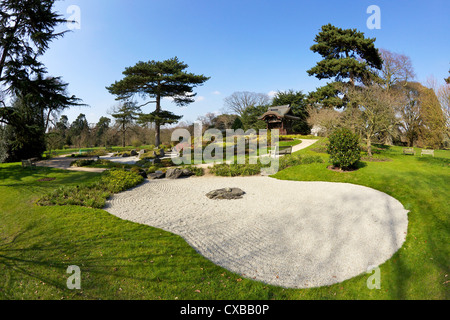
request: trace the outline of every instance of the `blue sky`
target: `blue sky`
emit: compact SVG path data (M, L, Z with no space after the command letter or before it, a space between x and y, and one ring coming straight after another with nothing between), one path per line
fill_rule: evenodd
M243 0L68 0L56 2L56 10L67 18L72 15L66 11L72 5L79 6L81 19L80 29L76 29L51 44L43 59L50 75L61 76L69 85L69 93L81 98L90 107L76 107L63 112L72 122L79 113L85 113L89 122L94 123L118 102L105 88L123 77L122 70L140 61L163 60L176 56L190 66L188 71L212 77L203 86L196 89L197 101L186 108L179 108L166 99L163 103L163 108L184 116L183 120L194 121L200 115L221 110L224 106L223 99L236 91L249 91L267 93L292 89L307 93L327 83L308 76L306 71L322 58L309 50L321 26L329 23L342 28L355 28L365 33L366 37L376 38L375 46L410 56L416 72L418 81L424 82L432 75L439 81L448 76L450 65L450 18L450 0L418 0L355 0L327 1L299 0L295 1ZM367 8L371 5L377 5L381 11L381 30L367 28ZM144 113L153 111L153 104L143 108Z

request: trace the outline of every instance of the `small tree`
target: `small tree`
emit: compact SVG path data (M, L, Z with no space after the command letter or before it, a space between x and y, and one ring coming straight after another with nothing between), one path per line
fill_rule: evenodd
M112 115L115 119L116 124L121 128L119 129L122 134L122 147L126 147L126 134L129 129L131 124L135 122L136 119L138 119L138 115L140 112L140 108L133 102L125 102L120 106L113 111Z
M359 137L348 129L346 128L339 128L332 133L329 138L329 143L327 147L327 151L330 155L330 162L336 167L343 169L348 169L354 166L356 162L360 160L361 156L361 149L359 145Z
M243 124L240 118L241 117L236 117L236 118L232 126L233 131L234 130L243 129Z
M374 139L388 133L395 135L393 129L397 124L396 116L394 107L398 104L396 95L392 94L378 85L370 85L361 87L351 87L347 86L347 89L341 89L346 95L351 104L343 113L344 122L353 127L366 140L368 156L372 158L372 143Z

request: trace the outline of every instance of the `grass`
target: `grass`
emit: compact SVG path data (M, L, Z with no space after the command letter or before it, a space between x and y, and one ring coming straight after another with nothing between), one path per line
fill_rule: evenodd
M59 187L93 183L100 179L101 174L85 172L70 172L48 168L22 169L20 164L1 164L0 170L0 299L152 299L221 299L225 300L256 299L449 299L449 218L450 207L448 196L450 151L436 151L436 158L402 155L402 148L392 147L380 150L380 156L393 160L388 162L364 162L356 172L338 173L327 169L327 163L316 163L291 167L276 174L276 178L289 180L346 182L371 187L395 197L409 210L409 229L405 244L393 257L381 266L381 290L369 290L366 285L369 275L364 274L332 286L308 289L285 289L246 279L215 265L200 255L179 236L155 228L121 220L100 209L94 209L77 206L62 206L40 207L34 203L39 197ZM70 291L66 286L68 275L66 271L69 265L77 265L81 268L82 290ZM328 155L313 152L311 147L296 154L318 156L326 160ZM44 178L56 178L52 181L37 181Z

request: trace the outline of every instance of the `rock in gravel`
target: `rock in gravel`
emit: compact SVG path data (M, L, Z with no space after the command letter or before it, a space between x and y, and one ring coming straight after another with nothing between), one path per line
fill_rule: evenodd
M245 193L244 191L238 188L222 188L224 189L220 189L212 191L206 194L206 196L210 199L224 199L228 200L237 199L241 199Z
M182 169L182 175L188 177L194 175L194 174L191 170L187 169Z
M161 179L165 177L165 173L164 173L161 171L157 171L154 173L148 174L148 179L152 179L150 180L157 179Z
M169 179L177 179L183 175L183 170L182 170L178 168L173 168L175 169L168 169L166 173L166 178Z
M138 152L139 159L141 159L141 158L146 152L147 151L143 149Z

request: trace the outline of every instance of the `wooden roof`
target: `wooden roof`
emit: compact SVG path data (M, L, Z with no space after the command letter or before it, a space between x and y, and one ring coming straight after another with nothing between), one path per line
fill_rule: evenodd
M267 112L262 115L262 116L258 118L261 120L266 120L267 118L271 118L276 117L280 122L284 119L293 120L300 120L300 118L293 115L290 105L285 105L283 106L277 106L269 107Z

